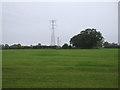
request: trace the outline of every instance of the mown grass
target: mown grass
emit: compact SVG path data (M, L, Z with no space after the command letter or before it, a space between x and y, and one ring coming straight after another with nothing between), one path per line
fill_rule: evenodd
M3 50L3 64L2 62L3 68L3 88L117 88L118 86L118 50L116 49L88 49L62 50L58 50L52 49L54 50Z

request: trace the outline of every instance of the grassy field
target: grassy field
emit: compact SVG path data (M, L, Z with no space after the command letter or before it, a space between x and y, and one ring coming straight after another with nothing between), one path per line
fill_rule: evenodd
M118 50L116 49L79 49L77 50L3 50L3 88L117 88L118 86Z

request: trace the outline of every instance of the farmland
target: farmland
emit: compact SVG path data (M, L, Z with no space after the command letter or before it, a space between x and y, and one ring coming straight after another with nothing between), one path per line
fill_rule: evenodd
M65 49L23 49L18 50L16 49L14 50L3 50L2 56L3 77L3 81L2 79L3 84L3 88L117 88L118 86L118 49Z

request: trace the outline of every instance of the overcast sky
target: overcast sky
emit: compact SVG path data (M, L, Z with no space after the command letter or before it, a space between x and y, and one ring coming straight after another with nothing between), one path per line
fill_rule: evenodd
M21 3L21 2L16 3L10 2L5 2L7 3L3 3L2 12L3 18L2 16L3 36L3 44L7 43L8 44L15 44L20 43L23 45L35 45L39 43L43 45L50 45L51 35L50 25L49 20L55 19L56 21L56 25L55 36L60 38L60 44L62 45L65 43L69 43L71 37L72 37L77 34L79 34L81 30L84 30L88 28L94 28L101 32L106 41L111 42L118 42L118 9L117 2L101 2L103 3L97 2L93 2L89 3L85 2L74 2L76 3L70 2L62 2L56 2L58 3L53 2L47 3L49 2L44 3L42 2L36 3L38 2L32 3L34 2L28 3L30 2L24 3L26 2Z

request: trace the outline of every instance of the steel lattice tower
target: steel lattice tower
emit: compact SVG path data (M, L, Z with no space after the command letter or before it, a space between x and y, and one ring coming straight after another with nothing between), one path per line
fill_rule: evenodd
M59 36L58 38L57 36L57 46L60 46Z
M51 46L54 46L55 44L55 27L56 21L54 20L50 20L50 24L51 28L50 26L51 30Z

